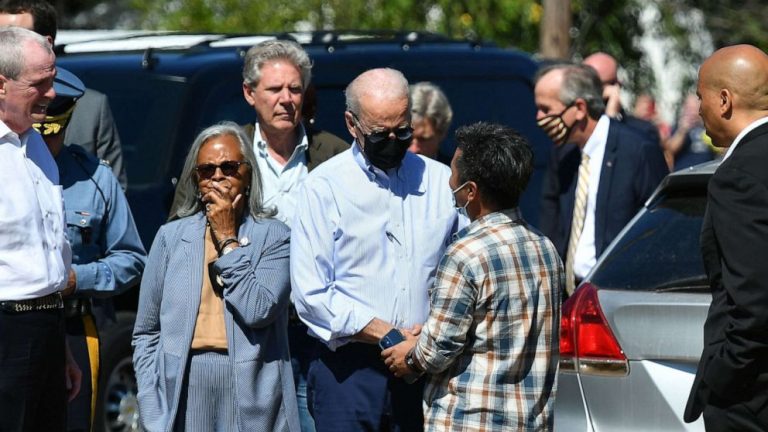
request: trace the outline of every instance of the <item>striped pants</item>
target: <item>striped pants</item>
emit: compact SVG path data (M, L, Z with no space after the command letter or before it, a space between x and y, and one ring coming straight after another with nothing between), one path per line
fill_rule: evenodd
M236 407L233 395L232 369L227 354L213 351L193 351L188 362L187 372L179 403L179 408L175 422L174 431L199 432L237 431L236 420Z

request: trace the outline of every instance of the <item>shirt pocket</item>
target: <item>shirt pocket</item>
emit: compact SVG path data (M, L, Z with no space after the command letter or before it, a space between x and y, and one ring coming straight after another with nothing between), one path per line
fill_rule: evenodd
M456 220L456 214L447 217L426 219L414 223L414 257L421 262L424 267L429 269L436 270L440 260L447 246L450 242Z
M100 252L99 244L102 215L98 213L87 210L66 210L65 214L67 233L73 252L73 261L81 263L94 261L100 257Z

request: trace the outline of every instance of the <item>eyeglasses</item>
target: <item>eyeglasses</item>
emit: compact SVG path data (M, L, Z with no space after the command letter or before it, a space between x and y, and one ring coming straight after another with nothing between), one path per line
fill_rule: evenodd
M409 125L394 129L389 129L373 132L366 134L364 132L364 137L373 144L377 144L381 142L389 139L390 134L394 134L397 139L401 141L405 141L410 140L413 136L413 128ZM355 121L359 129L363 130L360 120L354 112L350 111L350 113Z
M248 161L225 161L218 165L211 163L200 164L195 167L198 175L201 179L210 179L215 175L217 168L220 168L222 172L225 176L232 177L237 174L241 165L249 165Z

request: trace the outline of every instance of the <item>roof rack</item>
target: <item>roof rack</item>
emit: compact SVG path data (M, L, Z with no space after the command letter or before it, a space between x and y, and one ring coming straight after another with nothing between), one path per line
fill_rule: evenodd
M190 49L203 46L212 48L223 47L249 47L265 40L276 39L289 39L305 45L324 45L331 51L333 46L362 43L398 43L405 47L421 43L464 43L479 44L472 40L453 39L446 36L430 32L375 30L370 31L358 30L343 30L275 33L267 34L187 33L183 32L128 30L106 30L84 31L63 30L58 33L56 49L57 54L120 51L144 51L148 49L159 50Z

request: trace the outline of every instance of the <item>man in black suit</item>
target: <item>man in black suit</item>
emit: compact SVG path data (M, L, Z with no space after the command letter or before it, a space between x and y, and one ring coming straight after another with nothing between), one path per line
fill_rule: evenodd
M707 132L716 147L730 147L723 161L709 182L708 203L701 234L701 249L712 292L713 299L704 328L704 349L684 416L686 422L694 421L703 413L706 429L712 431L768 431L768 263L766 259L768 248L768 55L751 45L736 45L718 50L703 63L699 71L697 94L701 103L699 112Z
M584 65L553 65L541 71L536 82L535 93L538 123L556 144L544 181L543 199L540 211L540 229L552 240L566 264L567 283L566 288L569 295L580 280L584 278L595 263L597 258L641 207L668 171L661 148L636 131L605 115L600 79L592 68Z
M583 64L590 66L596 71L603 87L603 98L606 104L605 114L634 129L656 144L660 146L660 133L656 125L648 121L641 119L630 114L625 111L621 104L621 83L618 78L618 63L614 57L604 52L597 52L588 56L583 60Z

